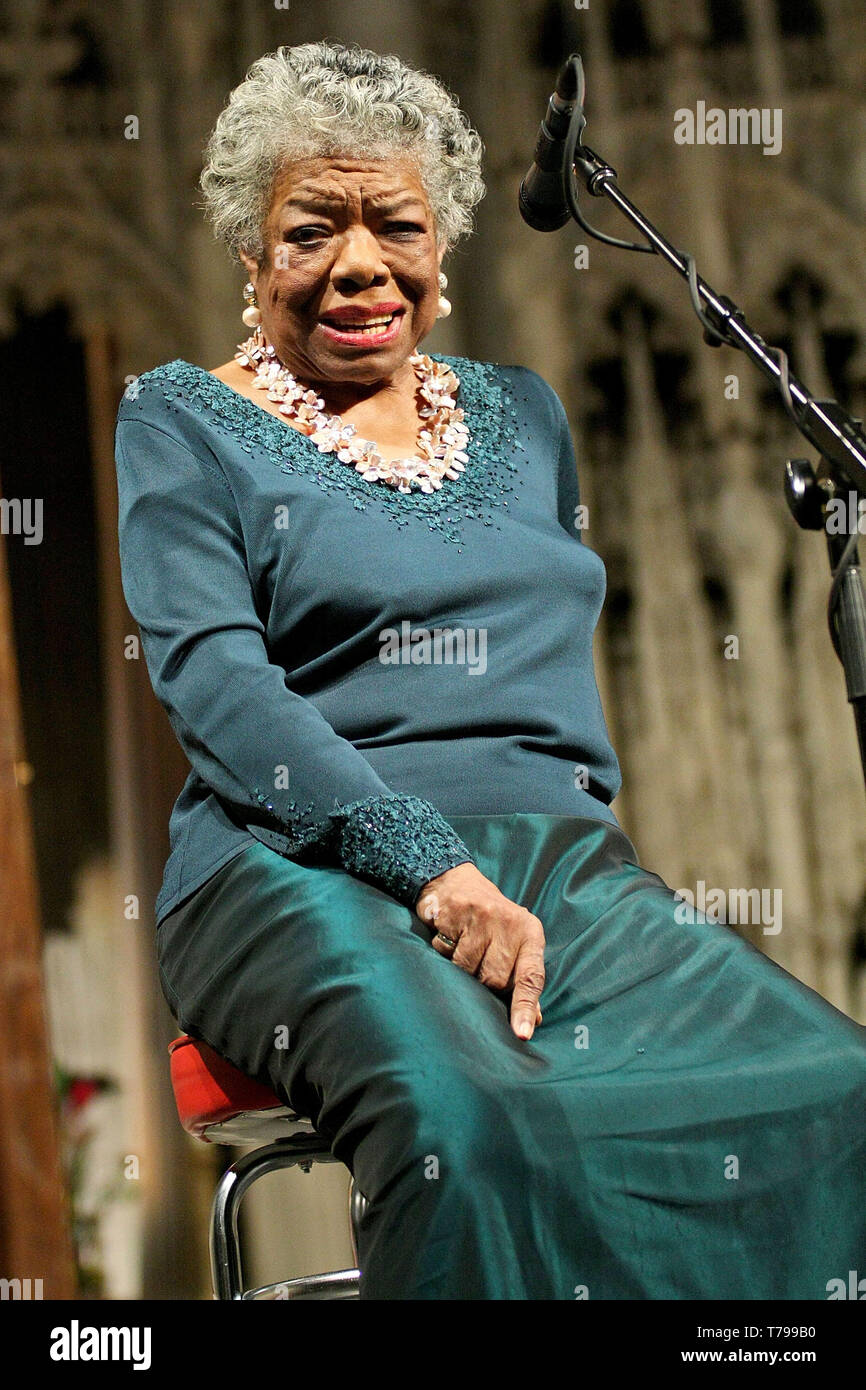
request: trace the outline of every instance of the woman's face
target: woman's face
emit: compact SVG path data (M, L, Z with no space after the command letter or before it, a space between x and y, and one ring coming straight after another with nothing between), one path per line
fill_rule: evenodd
M393 380L436 321L439 293L438 275L444 248L437 248L433 215L415 165L409 159L379 160L334 156L305 159L288 166L275 182L271 205L263 230L264 256L261 266L246 256L242 258L256 287L263 331L282 361L301 382L339 381L365 383ZM358 332L357 324L374 310L373 318L391 317L389 323Z

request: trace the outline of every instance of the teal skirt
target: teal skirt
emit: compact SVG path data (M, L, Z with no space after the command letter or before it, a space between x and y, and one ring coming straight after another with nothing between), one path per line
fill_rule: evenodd
M432 949L430 930L410 909L340 868L299 865L256 841L230 861L159 925L158 954L162 987L177 1022L312 1119L369 1199L359 1238L362 1299L771 1299L826 1300L853 1269L866 1275L866 1032L724 925L705 920L679 922L678 899L661 878L639 866L635 848L619 827L599 820L535 814L448 817L488 879L542 920L547 942L542 1024L527 1043L510 1029L507 1001Z

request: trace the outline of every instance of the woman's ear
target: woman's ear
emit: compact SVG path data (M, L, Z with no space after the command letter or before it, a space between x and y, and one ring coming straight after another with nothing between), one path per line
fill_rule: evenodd
M251 282L255 287L259 269L259 265L255 258L249 255L245 252L241 251L239 257L243 265L247 271Z

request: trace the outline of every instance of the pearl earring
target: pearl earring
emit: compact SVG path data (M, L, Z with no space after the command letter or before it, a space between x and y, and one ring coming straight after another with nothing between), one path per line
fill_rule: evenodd
M261 312L257 305L256 292L252 282L248 282L244 288L243 294L247 305L242 314L242 322L250 329L258 328L262 321Z
M443 294L439 295L437 318L444 318L448 317L452 311L452 306L449 300ZM440 271L439 274L439 287L442 292L447 288L448 281L446 275Z

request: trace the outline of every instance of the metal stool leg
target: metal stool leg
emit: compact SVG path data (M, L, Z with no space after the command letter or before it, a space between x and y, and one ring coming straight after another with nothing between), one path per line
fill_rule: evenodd
M368 1205L367 1199L357 1186L354 1176L351 1177L349 1192L349 1202L350 1232L353 1256L356 1266L359 1266L358 1245L360 1223Z
M268 1172L298 1165L308 1166L313 1162L338 1162L319 1136L300 1135L271 1144L247 1154L229 1167L219 1182L212 1205L210 1240L211 1268L215 1299L237 1300L245 1298L238 1234L238 1213L241 1200L252 1183ZM358 1296L359 1271L354 1269L310 1276L267 1287L280 1289L283 1297L342 1298ZM256 1289L251 1294L264 1292Z

